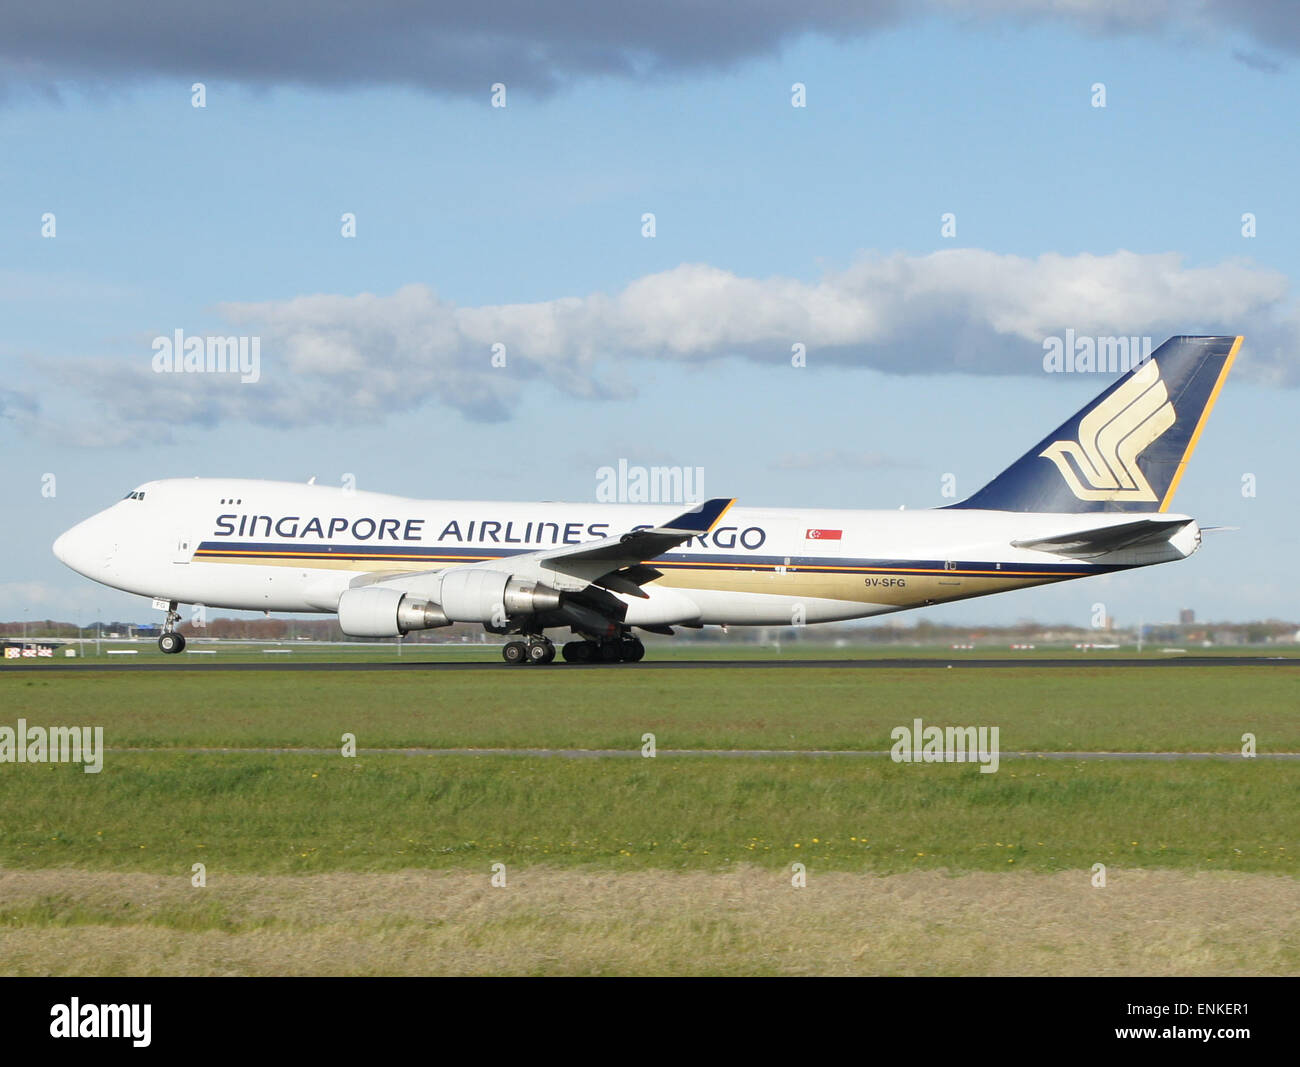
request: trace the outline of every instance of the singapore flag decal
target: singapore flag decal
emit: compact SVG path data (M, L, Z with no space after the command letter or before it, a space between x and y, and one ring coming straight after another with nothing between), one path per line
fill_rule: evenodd
M808 529L806 533L806 539L815 540L842 540L842 530L836 529Z

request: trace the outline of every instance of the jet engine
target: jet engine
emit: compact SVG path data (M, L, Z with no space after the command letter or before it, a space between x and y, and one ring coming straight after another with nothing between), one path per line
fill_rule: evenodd
M467 568L442 574L436 601L416 597L400 589L376 585L346 589L340 597L337 608L340 627L350 636L391 637L412 631L449 625L454 622L468 622L502 626L512 617L556 611L561 607L561 594L548 586L528 579L513 577L504 572Z
M502 571L469 568L462 570L451 570L443 575L438 596L441 609L450 621L503 624L507 618L518 615L529 615L558 610L561 600L559 592L541 583L511 576Z
M438 605L427 600L416 598L398 589L376 586L346 589L340 597L337 610L340 628L348 635L362 637L395 637L412 631L449 625L451 621Z

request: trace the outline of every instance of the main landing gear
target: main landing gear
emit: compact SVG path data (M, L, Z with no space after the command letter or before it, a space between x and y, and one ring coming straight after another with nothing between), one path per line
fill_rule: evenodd
M645 647L640 639L629 633L616 638L601 640L577 640L566 643L561 650L565 661L571 663L599 663L638 662L644 657ZM541 635L531 635L526 640L511 640L502 649L503 658L508 665L549 664L556 658L556 648L549 639Z
M176 611L178 601L170 601L163 626L163 632L159 638L158 645L160 651L166 654L177 654L183 652L186 646L185 636L175 630L175 626L182 616Z
M532 635L525 641L515 640L507 643L502 650L503 658L508 665L536 664L540 665L549 664L555 659L556 653L554 644L543 636Z
M630 635L625 635L618 638L600 641L584 640L568 642L563 646L562 653L566 662L577 663L597 663L638 662L644 657L645 648L640 639Z

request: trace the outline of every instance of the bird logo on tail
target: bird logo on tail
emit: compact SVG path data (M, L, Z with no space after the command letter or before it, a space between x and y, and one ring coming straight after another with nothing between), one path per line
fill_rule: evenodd
M1154 501L1158 499L1136 462L1144 450L1175 424L1176 415L1155 361L1149 361L1114 392L1079 421L1078 441L1058 440L1039 454L1055 464L1072 492L1079 500Z

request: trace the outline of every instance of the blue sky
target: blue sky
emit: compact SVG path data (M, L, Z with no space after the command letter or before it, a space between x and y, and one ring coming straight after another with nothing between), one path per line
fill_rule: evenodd
M0 618L152 617L147 602L97 588L63 568L48 552L56 534L149 478L217 474L330 482L352 472L361 488L432 497L594 500L597 467L618 461L703 466L706 490L761 505L935 507L945 472L965 497L1108 384L1108 377L1043 374L1041 338L1065 333L1245 333L1247 343L1175 503L1204 522L1237 525L1184 564L944 607L916 615L944 621L1087 620L1099 599L1122 621L1171 619L1186 605L1211 618L1293 617L1297 366L1297 142L1288 134L1300 107L1288 38L1253 66L1233 55L1262 47L1246 25L1098 26L1058 20L958 19L939 13L858 34L792 32L766 51L637 77L566 70L559 89L543 93L503 72L456 88L383 80L278 84L271 73L115 69L101 58L46 57L36 69L0 56L0 413L9 550L0 584ZM262 335L264 381L234 388L195 376L165 382L149 372L152 338L176 330ZM510 366L490 368L486 338L509 338ZM808 343L808 367L790 367L790 342ZM490 81L506 83L508 107L490 107ZM356 213L357 238L340 237L341 213ZM790 107L792 82L807 85L807 108ZM192 82L206 83L207 108L191 107ZM42 213L56 213L57 237L41 238ZM957 237L940 236L942 213L956 213ZM1257 237L1242 237L1242 213L1257 216ZM641 236L642 213L656 214L656 237ZM1107 107L1090 106L1095 82L1105 83ZM41 496L43 474L56 474L57 496ZM1256 475L1257 496L1242 497L1242 474Z

